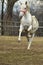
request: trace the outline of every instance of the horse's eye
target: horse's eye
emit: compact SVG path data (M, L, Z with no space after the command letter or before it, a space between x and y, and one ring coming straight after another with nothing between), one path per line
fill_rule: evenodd
M25 3L27 6L27 1Z

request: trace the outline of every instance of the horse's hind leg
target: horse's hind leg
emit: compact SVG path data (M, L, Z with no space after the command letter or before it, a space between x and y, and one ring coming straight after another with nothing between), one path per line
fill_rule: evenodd
M33 36L29 38L28 44L28 48L26 49L30 49L31 44L35 34L34 32L32 35Z
M19 34L18 41L21 41L21 34L23 30L23 26L21 25L20 24Z

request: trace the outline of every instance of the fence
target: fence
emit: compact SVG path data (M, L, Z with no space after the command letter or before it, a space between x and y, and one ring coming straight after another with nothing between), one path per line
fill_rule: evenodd
M3 25L2 23L1 25L2 21L0 21L0 34L1 36L3 31L3 35L15 35L13 36L17 35L16 36L18 35L20 22L14 21L3 21ZM40 26L36 33L37 36L43 36L43 26ZM25 35L23 31L22 35Z

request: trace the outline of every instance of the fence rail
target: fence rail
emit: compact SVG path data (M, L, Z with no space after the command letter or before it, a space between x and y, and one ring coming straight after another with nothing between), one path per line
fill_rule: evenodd
M3 31L3 35L18 35L20 22L15 21L0 21L0 36ZM39 26L39 28L36 33L37 36L43 36L43 26ZM22 35L25 35L23 31ZM3 22L3 25L1 23ZM3 30L2 28L3 27Z

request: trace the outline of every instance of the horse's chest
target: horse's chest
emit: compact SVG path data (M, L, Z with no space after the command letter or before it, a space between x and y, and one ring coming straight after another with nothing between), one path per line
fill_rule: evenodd
M23 17L21 21L23 22L20 22L24 25L30 25L31 23L31 18L27 17Z

